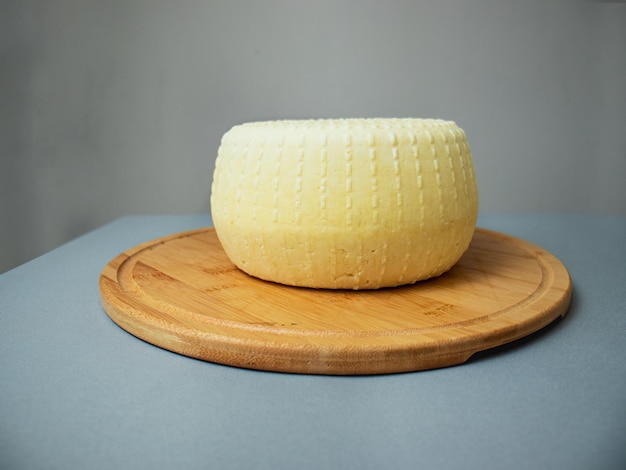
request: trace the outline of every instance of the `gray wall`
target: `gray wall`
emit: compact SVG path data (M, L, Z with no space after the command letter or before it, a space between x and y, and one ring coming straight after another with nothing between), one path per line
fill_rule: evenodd
M317 117L437 117L456 121L467 133L476 164L482 211L569 211L626 214L626 91L626 5L617 3L548 1L362 1L318 0L312 1L18 0L0 2L0 272L127 213L208 213L211 176L220 136L235 124L251 120Z

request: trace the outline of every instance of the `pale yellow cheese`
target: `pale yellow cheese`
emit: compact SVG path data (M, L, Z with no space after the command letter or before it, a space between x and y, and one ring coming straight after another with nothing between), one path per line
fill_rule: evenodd
M235 126L224 135L218 152L211 196L212 215L216 231L226 253L233 263L248 274L262 279L290 285L320 288L370 289L408 284L442 274L450 269L467 249L474 232L478 208L478 198L473 163L465 133L454 122L422 119L345 119L256 122Z

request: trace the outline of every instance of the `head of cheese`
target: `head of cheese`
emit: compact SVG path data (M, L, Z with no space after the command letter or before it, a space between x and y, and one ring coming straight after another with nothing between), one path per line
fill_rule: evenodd
M228 257L240 269L255 277L288 285L340 289L372 289L402 285L440 275L450 269L467 249L474 232L478 208L478 198L472 158L464 131L453 122L427 119L344 119L256 122L235 126L224 135L218 152L211 196L212 216L218 237Z

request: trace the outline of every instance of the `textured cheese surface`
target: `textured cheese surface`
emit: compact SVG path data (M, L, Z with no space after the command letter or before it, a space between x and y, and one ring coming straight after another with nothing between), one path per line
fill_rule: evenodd
M428 119L346 119L256 122L235 126L223 136L217 157L211 196L212 214L216 231L226 253L234 264L252 276L289 285L323 288L370 289L408 284L439 275L450 269L467 249L473 235L478 209L478 198L473 163L465 133L454 122Z

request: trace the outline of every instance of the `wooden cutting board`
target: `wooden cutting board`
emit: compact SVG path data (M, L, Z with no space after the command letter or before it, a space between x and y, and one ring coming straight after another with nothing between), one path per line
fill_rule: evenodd
M453 269L440 277L408 286L369 291L321 290L284 286L251 277L236 268L227 258L212 227L172 235L142 244L117 256L103 270L100 279L101 298L104 309L114 322L133 335L155 345L190 357L240 367L273 371L321 374L373 374L420 370L462 364L476 352L495 347L535 332L566 313L570 302L571 282L566 268L550 253L528 242L497 232L477 229L469 249Z

